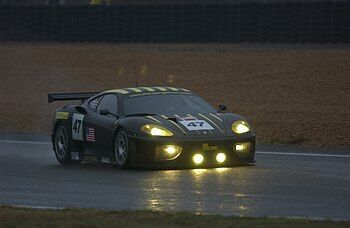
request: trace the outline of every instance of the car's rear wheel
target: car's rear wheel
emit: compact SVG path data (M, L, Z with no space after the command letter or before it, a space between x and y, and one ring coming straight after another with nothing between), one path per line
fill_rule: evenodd
M55 128L53 140L54 138L54 149L56 158L60 164L78 164L81 162L79 161L72 161L71 158L71 150L69 140L68 132L64 125L60 124Z
M119 168L127 168L129 164L129 159L130 155L129 152L128 137L125 131L123 130L119 130L116 135L115 139L114 148L114 154L116 163Z

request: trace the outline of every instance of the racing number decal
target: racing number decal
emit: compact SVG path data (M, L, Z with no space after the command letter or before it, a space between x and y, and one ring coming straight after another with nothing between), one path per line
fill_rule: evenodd
M204 123L203 121L194 121L189 123L186 125L189 127L203 127Z
M83 121L76 119L74 122L73 128L74 132L79 134L80 130L81 122Z
M84 115L80 114L73 113L72 124L72 136L73 140L78 140L83 141L83 123Z
M214 128L209 124L206 121L202 120L181 120L183 121L178 121L189 130L191 131L198 130L213 130Z

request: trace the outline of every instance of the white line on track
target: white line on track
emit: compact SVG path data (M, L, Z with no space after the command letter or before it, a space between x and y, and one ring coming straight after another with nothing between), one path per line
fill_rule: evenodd
M10 205L11 207L20 208L24 208L37 209L46 210L44 209L55 210L63 210L67 208L62 207L58 207L42 206L38 206L22 205Z
M52 143L46 142L41 142L29 141L25 141L9 140L0 140L0 143L8 143L23 144L32 144L45 145L49 145Z
M329 154L325 154L307 153L299 153L283 152L279 152L261 151L256 151L256 154L261 154L274 155L278 155L295 156L306 156L323 157L333 157L346 158L350 158L350 155L345 155Z

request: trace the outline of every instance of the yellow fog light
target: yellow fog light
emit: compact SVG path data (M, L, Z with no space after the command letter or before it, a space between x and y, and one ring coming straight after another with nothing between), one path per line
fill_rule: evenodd
M225 162L226 158L226 155L223 153L218 153L216 156L216 160L218 163L222 163Z
M192 159L194 160L192 161L196 164L201 164L204 160L204 158L202 154L195 154Z
M250 127L248 123L244 121L240 120L237 120L239 121L236 121L231 125L231 129L234 133L239 134L241 134L246 133L250 131Z
M157 146L155 152L155 160L173 160L175 159L181 154L182 148L181 146L171 145L167 145L163 146Z
M143 126L140 128L141 131L149 134L153 136L173 136L173 133L169 130L166 128L159 125L152 124L148 124Z

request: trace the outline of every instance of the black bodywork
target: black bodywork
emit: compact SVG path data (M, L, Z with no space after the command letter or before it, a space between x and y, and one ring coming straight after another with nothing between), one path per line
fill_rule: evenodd
M71 100L82 99L81 105L67 105L57 109L53 122L53 133L58 125L64 125L68 131L69 142L72 153L71 158L73 160L115 163L114 152L114 140L117 132L122 129L128 134L130 156L129 167L162 167L166 168L189 167L220 167L254 163L255 147L255 135L252 131L242 134L236 134L231 129L232 123L243 118L233 113L206 113L190 114L194 119L204 120L214 128L209 131L189 131L178 123L184 117L177 115L146 114L134 115L124 115L124 101L131 96L160 96L170 94L181 94L196 95L184 89L168 87L142 87L136 88L119 89L98 93L49 94L49 103L58 100ZM176 159L160 161L155 158L155 148L160 145L176 144L182 147L182 152ZM173 132L173 137L153 136L143 132L139 129L146 124L157 124L165 127ZM97 108L105 95L115 96L117 103L117 113L105 114L101 115L101 110ZM234 145L241 142L250 142L251 146L246 154L238 154L234 149ZM199 152L204 155L205 161L199 165L194 164L192 160L193 155ZM224 163L218 164L215 159L215 155L220 151L225 153L227 158Z

